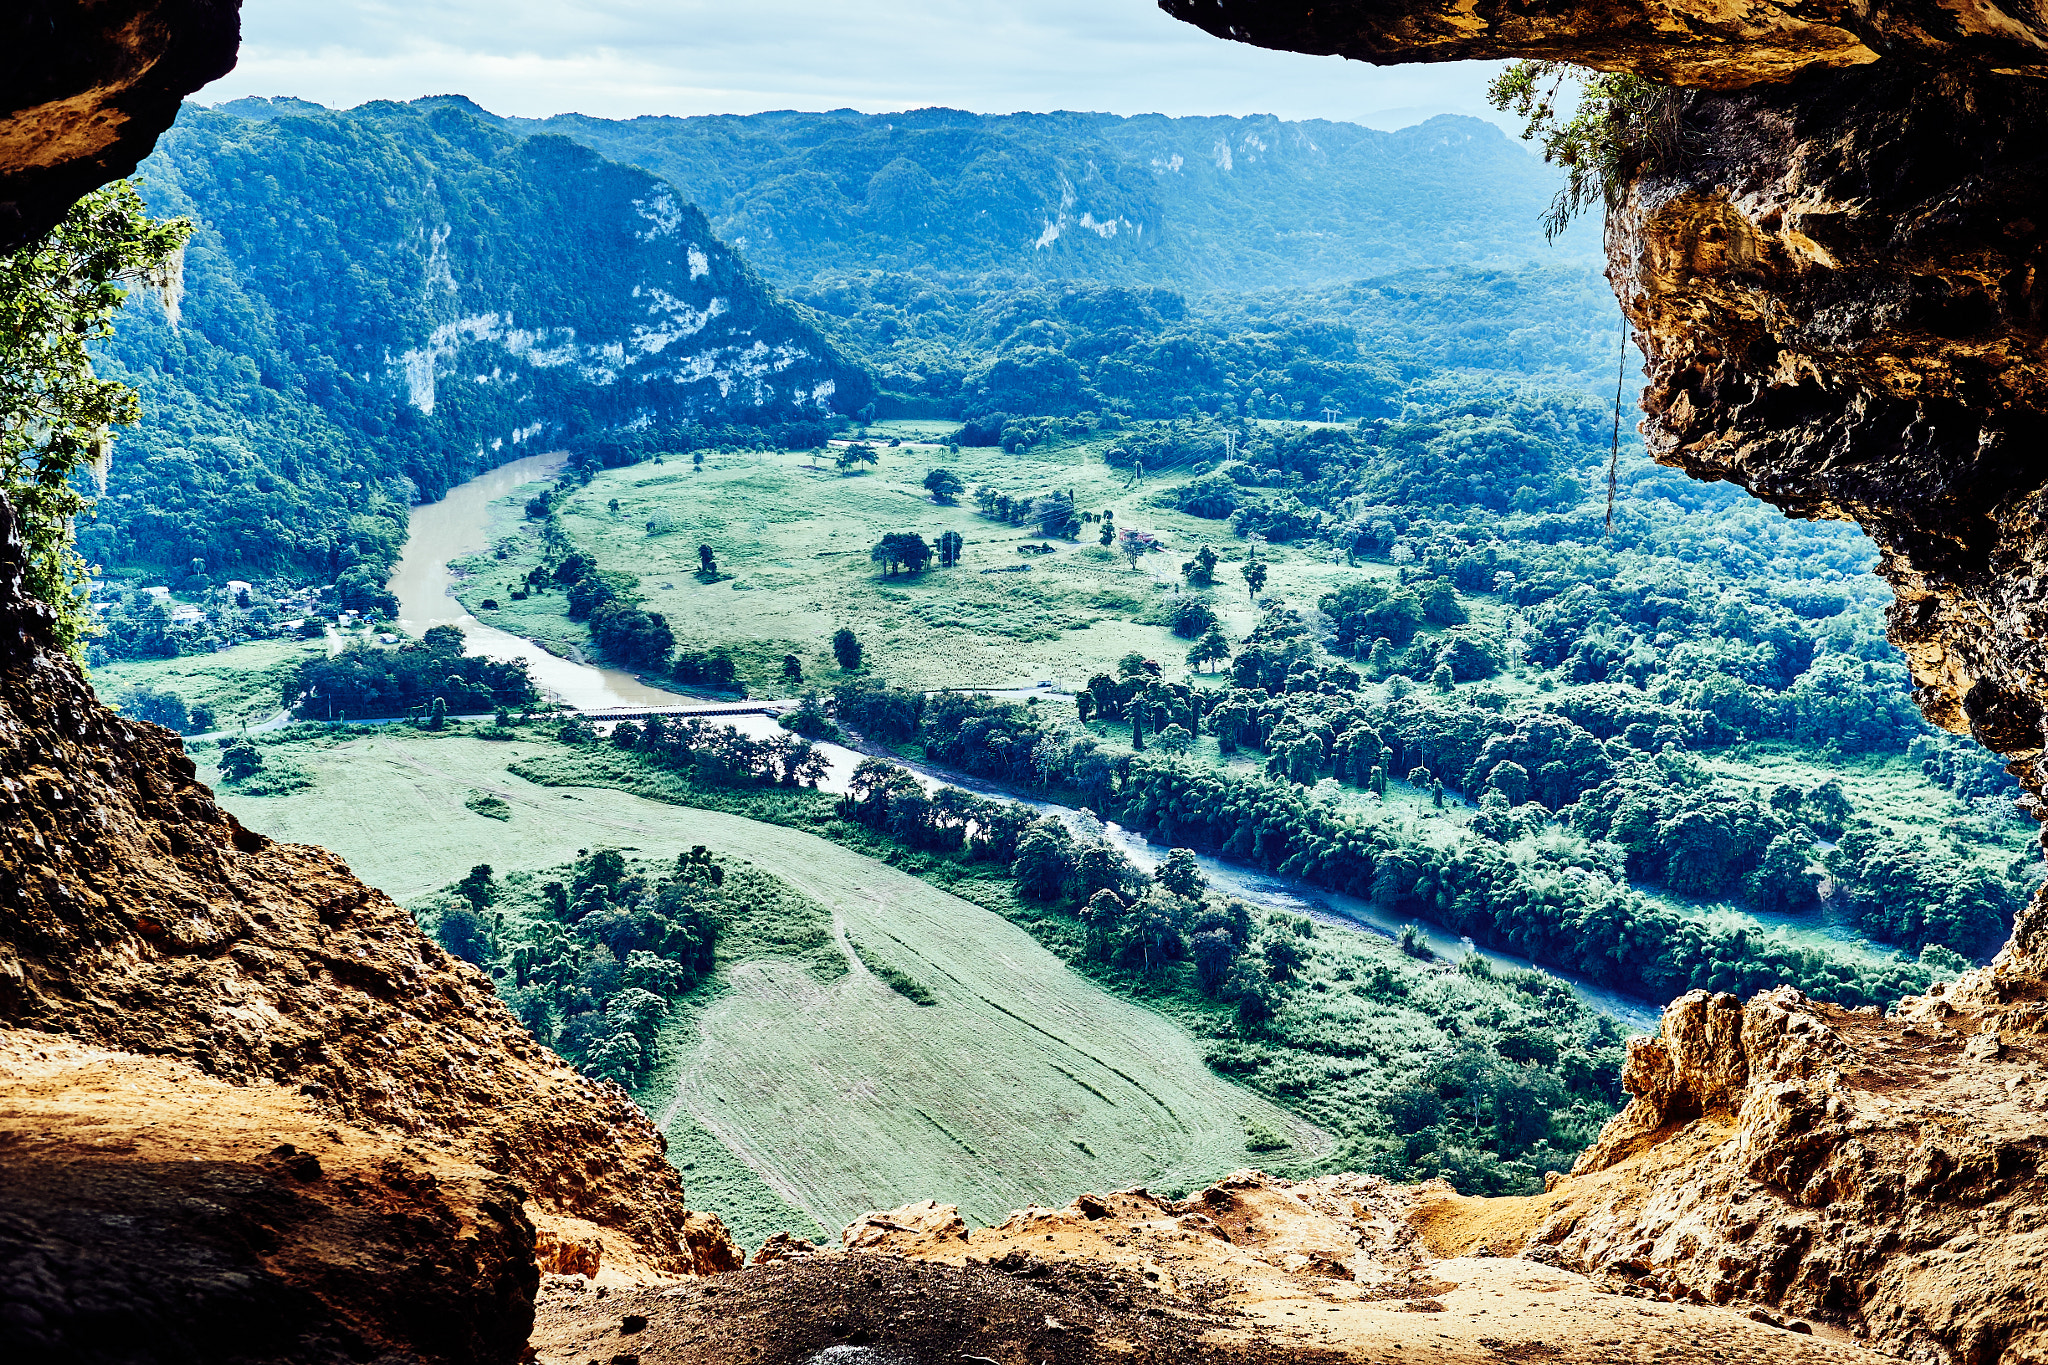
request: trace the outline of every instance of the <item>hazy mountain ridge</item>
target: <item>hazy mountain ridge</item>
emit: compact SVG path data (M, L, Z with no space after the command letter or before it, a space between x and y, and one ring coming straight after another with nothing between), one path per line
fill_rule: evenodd
M1179 118L1078 113L980 115L945 108L881 115L847 111L604 120L570 113L542 120L498 119L508 130L559 134L668 178L708 214L713 228L770 278L787 286L828 270L864 268L931 273L998 270L1200 290L1316 285L1423 267L1593 261L1598 233L1581 225L1553 248L1543 240L1537 218L1555 190L1556 174L1490 123L1447 115L1392 133L1326 120L1291 122L1271 116ZM435 101L484 112L457 96Z

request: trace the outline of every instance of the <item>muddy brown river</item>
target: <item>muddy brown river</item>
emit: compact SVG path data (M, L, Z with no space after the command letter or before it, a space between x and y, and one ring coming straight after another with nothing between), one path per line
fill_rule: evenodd
M448 568L450 560L481 552L490 547L490 506L524 485L551 478L566 460L565 452L553 452L521 458L456 486L440 501L412 509L406 546L389 585L399 602L399 626L416 637L435 625L453 625L464 631L465 653L526 662L536 687L545 695L581 710L631 706L675 706L693 700L643 683L629 672L560 658L531 641L489 626L468 613L450 592L455 580Z

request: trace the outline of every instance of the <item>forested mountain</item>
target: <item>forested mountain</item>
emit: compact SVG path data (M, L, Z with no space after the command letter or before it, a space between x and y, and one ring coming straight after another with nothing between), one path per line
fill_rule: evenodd
M868 402L871 381L718 241L699 212L647 171L611 164L563 137L516 137L452 107L374 104L341 114L296 102L243 101L238 114L188 108L137 175L153 212L188 214L200 224L168 307L137 299L109 351L109 367L143 392L145 420L123 437L97 520L80 537L87 556L108 566L185 577L335 576L357 565L379 580L404 535L408 506L515 454L578 442L653 440L689 420L798 424Z
M1223 410L1250 416L1392 416L1403 382L1450 367L1611 386L1619 317L1598 270L1596 231L1582 223L1555 245L1544 241L1538 219L1554 190L1554 173L1489 122L1446 116L1392 134L1343 123L1071 113L988 115L930 108L892 115L776 112L751 116L495 119L505 129L563 136L668 177L752 264L826 319L834 337L873 369L884 391L880 414L963 417L1103 411L1150 418ZM492 117L458 96L420 102Z
M1518 265L1534 260L1586 263L1598 252L1597 232L1583 225L1556 249L1545 246L1537 220L1555 190L1555 173L1489 122L1445 115L1394 133L1327 121L1287 122L1271 116L1179 118L1078 113L982 115L944 108L878 115L846 111L608 121L580 115L501 122L528 132L557 133L666 177L708 214L713 228L773 281L790 286L825 271L1004 272L1207 290L1319 285L1417 268L1459 264Z
M1157 419L1204 413L1266 418L1399 416L1404 386L1422 377L1469 370L1485 381L1505 375L1612 393L1620 324L1612 294L1591 268L1555 265L1431 270L1313 288L1199 294L1083 281L1038 281L1000 273L942 279L879 271L827 274L791 289L791 297L818 311L842 346L871 366L882 388L882 415L990 419L1002 416L1073 416L1087 411Z

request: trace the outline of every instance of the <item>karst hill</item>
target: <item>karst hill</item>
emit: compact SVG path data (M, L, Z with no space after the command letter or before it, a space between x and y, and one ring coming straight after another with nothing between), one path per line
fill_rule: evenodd
M1774 991L1751 1000L1688 995L1629 1057L1630 1105L1572 1171L1539 1196L1483 1201L1344 1175L1290 1185L1245 1172L1183 1201L1112 1191L970 1233L942 1202L869 1215L830 1250L779 1238L746 1270L714 1218L690 1210L655 1129L619 1090L587 1081L524 1035L477 974L425 941L407 915L321 850L274 843L216 806L172 735L103 709L25 591L14 517L0 504L0 1346L10 1358L57 1361L639 1361L1546 1360L1919 1360L1972 1365L2048 1358L2040 1297L2048 1091L2048 905L2029 909L1998 963L1885 1018ZM2009 755L2038 801L2044 788L2041 554L2043 29L2032 12L1916 6L1447 12L1419 5L1206 1L1178 9L1223 37L1383 61L1533 55L1642 72L1676 84L1687 153L1636 174L1609 220L1610 275L1649 355L1648 436L1660 460L1742 485L1798 515L1851 517L1871 531L1899 596L1893 622L1930 716ZM0 241L29 240L86 189L133 168L187 94L233 61L234 5L200 0L31 5L10 21L0 117Z

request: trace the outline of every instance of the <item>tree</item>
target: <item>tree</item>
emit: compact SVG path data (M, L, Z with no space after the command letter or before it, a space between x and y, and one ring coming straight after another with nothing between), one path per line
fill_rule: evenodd
M1114 956L1121 938L1128 909L1123 900L1114 890L1105 888L1095 892L1083 907L1079 916L1087 932L1087 951L1089 956L1098 960L1109 960Z
M1814 904L1818 898L1817 877L1809 866L1811 838L1803 831L1793 831L1775 836L1757 865L1744 879L1744 890L1751 904L1759 909L1774 912L1797 912Z
M1215 996L1223 985L1237 956L1237 945L1229 933L1221 929L1211 929L1195 934L1189 945L1198 987L1204 995Z
M693 472L700 472L704 462L704 454L702 450L696 450L692 456Z
M1424 586L1418 596L1424 618L1433 623L1449 626L1466 624L1469 619L1469 612L1459 600L1451 582L1437 579Z
M885 576L892 576L900 570L914 574L923 572L933 557L932 548L920 534L909 532L891 532L884 535L882 539L870 552L871 560L884 566Z
M1190 594L1177 597L1171 609L1170 628L1178 637L1194 640L1217 625L1218 618L1213 608L1201 599Z
M713 548L707 544L700 544L698 551L700 563L699 575L706 578L715 578L719 571Z
M785 654L782 661L781 674L784 680L793 685L801 685L804 681L801 661L795 654Z
M486 924L478 914L469 909L455 908L443 912L434 933L442 948L451 955L477 966L487 965L492 955L491 938Z
M1207 882L1198 865L1195 854L1187 848L1174 848L1153 874L1157 882L1175 896L1188 901L1199 901L1207 887Z
M878 464L879 456L875 448L864 442L856 442L844 448L836 459L837 466L843 470L860 470L862 466L873 466Z
M1285 998L1280 988L1251 963L1240 960L1232 967L1221 992L1223 997L1235 1003L1237 1028L1246 1033L1255 1033L1277 1012Z
M1220 558L1211 546L1203 544L1192 559L1183 562L1181 573L1190 587L1213 587L1215 570Z
M1200 641L1188 652L1187 659L1189 664L1199 669L1205 664L1214 664L1229 660L1231 646L1218 625L1212 625Z
M1126 527L1116 532L1115 547L1129 562L1133 570L1144 555L1160 547L1157 537L1150 532Z
M1031 899L1050 900L1061 895L1073 866L1073 840L1056 817L1046 816L1034 821L1018 838L1011 872L1019 884L1020 893Z
M1486 786L1502 793L1510 806L1518 806L1530 800L1531 780L1528 772L1521 764L1510 761L1502 761L1491 769L1486 779Z
M247 740L237 740L225 744L222 749L220 768L223 778L230 781L239 781L251 776L263 767L263 760L260 752Z
M965 541L958 531L947 530L940 535L937 546L941 568L949 568L957 565L961 557Z
M1268 569L1266 564L1257 557L1255 545L1239 570L1247 585L1254 606L1268 579Z
M1145 749L1144 734L1145 709L1142 705L1134 703L1129 708L1129 718L1131 729L1131 743L1134 751L1141 752Z
M848 627L841 627L835 632L831 642L832 651L841 669L850 672L860 668L862 660L862 645L855 635Z
M1184 755L1193 747L1194 737L1185 727L1175 723L1166 726L1156 737L1156 743L1161 750L1171 755Z
M1268 933L1260 942L1260 953L1265 961L1268 977L1275 982L1283 983L1292 979L1306 960L1306 955L1296 934L1285 930Z
M492 867L487 864L476 864L457 884L457 891L468 903L472 911L480 915L495 901L497 890Z
M948 505L955 503L959 494L965 490L964 482L951 470L941 467L930 470L923 480L923 485L937 503Z
M80 199L54 228L30 244L0 257L0 489L16 510L27 554L25 588L55 611L54 632L58 645L77 654L90 631L88 567L73 547L74 523L93 505L73 476L90 469L102 488L111 453L111 427L131 425L141 416L138 396L126 384L96 377L90 351L112 332L112 321L127 295L124 284L145 283L168 288L193 225L186 219L151 221L132 185L120 180Z
M444 698L437 696L432 699L427 729L438 731L446 727L448 711L447 704Z

